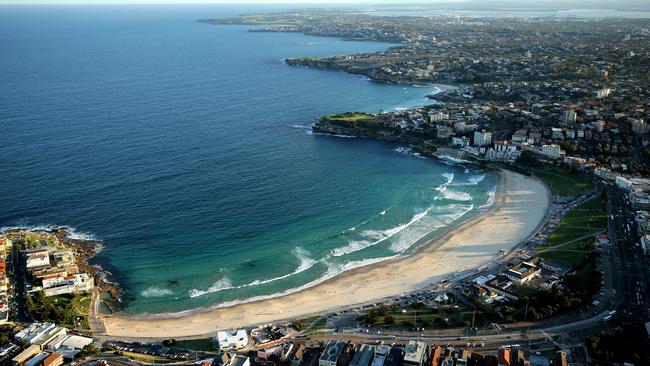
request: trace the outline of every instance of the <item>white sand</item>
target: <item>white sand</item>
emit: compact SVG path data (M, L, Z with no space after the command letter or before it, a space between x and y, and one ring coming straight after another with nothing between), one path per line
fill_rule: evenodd
M318 285L299 292L281 297L212 310L199 310L183 316L149 315L130 317L116 315L102 318L107 334L113 337L150 337L154 338L214 335L217 330L230 329L307 316L330 311L350 305L363 303L419 289L461 271L481 267L495 260L501 249L509 250L533 232L544 218L549 202L549 197L545 186L538 180L508 171L502 171L495 207L488 212L473 219L444 235L424 245L412 255L394 259L348 271Z

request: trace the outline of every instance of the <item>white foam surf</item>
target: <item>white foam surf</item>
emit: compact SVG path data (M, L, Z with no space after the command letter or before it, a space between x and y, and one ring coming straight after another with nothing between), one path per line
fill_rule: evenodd
M308 251L298 247L294 249L294 254L300 261L298 268L292 272L284 275L264 280L258 280L245 284L233 286L229 279L223 278L217 281L206 290L191 289L187 295L191 298L199 297L207 294L219 292L227 290L238 289L262 285L281 280L303 272L311 268L319 262L310 258Z
M488 196L488 198L484 204L478 207L481 209L488 208L494 205L495 203L497 186L494 186L491 190L487 192Z
M95 235L77 230L76 228L69 226L56 225L46 224L39 224L37 225L24 225L10 226L0 227L0 232L3 232L11 230L19 230L42 231L51 232L56 229L61 229L65 230L67 234L66 238L73 240L84 241L98 241L98 239Z
M454 204L440 208L442 209L450 209L455 211L449 214L431 216L427 222L422 222L421 229L419 230L415 230L402 236L391 245L391 250L397 253L403 253L422 239L436 230L446 227L453 223L472 210L474 208L473 204L468 206L463 205Z
M468 193L467 192L457 191L451 190L446 187L442 187L441 191L440 189L441 196L433 198L436 200L444 199L456 201L471 201L473 197Z
M141 296L146 297L160 297L172 295L173 294L172 290L155 287L150 287L140 292Z

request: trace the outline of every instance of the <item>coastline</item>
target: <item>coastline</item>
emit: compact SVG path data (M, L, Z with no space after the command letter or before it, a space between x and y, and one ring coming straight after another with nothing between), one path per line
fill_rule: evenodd
M118 314L108 317L102 317L104 334L117 338L160 338L160 334L170 337L195 337L213 335L219 330L250 326L330 312L417 290L464 271L473 270L489 264L497 258L500 250L508 250L516 246L538 228L539 224L543 221L550 202L547 189L538 179L502 169L499 173L499 182L494 207L470 219L442 235L420 246L413 253L347 271L306 289L282 296L218 308L203 308L175 314L163 314L124 316Z

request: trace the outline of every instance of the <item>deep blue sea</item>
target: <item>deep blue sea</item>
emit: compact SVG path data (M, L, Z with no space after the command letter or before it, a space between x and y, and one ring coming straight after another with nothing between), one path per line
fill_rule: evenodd
M105 247L96 259L126 291L126 313L173 312L294 291L351 268L405 253L471 215L489 201L497 180L492 174L443 164L399 153L395 144L311 135L308 128L316 118L329 113L356 110L373 112L422 104L435 87L422 88L380 84L338 72L291 67L281 61L286 57L346 54L386 49L390 44L346 41L296 34L250 33L248 27L208 25L196 21L202 18L228 16L261 9L253 7L235 9L219 6L0 6L0 168L0 226L66 225L105 241Z

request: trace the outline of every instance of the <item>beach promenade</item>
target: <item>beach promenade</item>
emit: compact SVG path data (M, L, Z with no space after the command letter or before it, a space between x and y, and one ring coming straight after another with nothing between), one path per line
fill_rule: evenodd
M548 190L539 180L509 171L500 171L500 181L494 207L445 234L421 246L414 254L389 260L348 271L310 288L285 296L216 309L199 309L183 314L168 314L133 316L114 315L102 318L107 336L113 337L162 338L214 335L217 330L236 328L307 316L332 311L352 305L363 303L416 290L461 271L477 268L490 263L496 259L500 250L507 250L515 246L536 230L546 213L549 203Z

